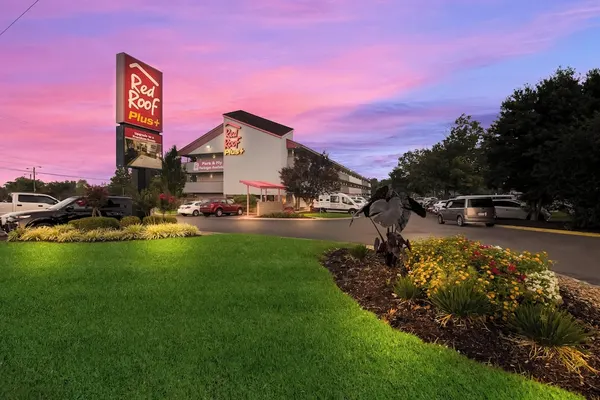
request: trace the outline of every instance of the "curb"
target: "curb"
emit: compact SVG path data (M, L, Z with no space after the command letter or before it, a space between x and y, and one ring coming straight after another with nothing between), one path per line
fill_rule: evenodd
M496 224L496 226L501 228L519 230L535 232L540 232L557 234L577 236L587 237L600 238L600 233L573 231L553 229L540 228L517 226Z

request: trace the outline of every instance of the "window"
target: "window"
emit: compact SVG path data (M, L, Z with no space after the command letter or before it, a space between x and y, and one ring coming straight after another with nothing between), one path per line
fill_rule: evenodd
M450 203L449 202L448 208L464 208L465 204L465 200L463 199L459 199L461 200L455 200Z
M18 194L18 202L25 203L37 203L41 202L39 200L40 197L41 196L20 194L19 196Z
M232 199L228 199L227 202L227 204L232 205L234 204L234 201Z
M331 196L330 198L330 202L333 203L337 203L341 202L339 200L339 196Z
M348 205L353 205L352 201L349 199L345 197L342 198L342 203Z
M493 207L494 205L493 201L492 201L491 197L488 197L484 198L475 198L469 199L469 207L475 207L479 208L484 207Z
M511 201L503 200L498 200L493 202L496 207L510 207L515 208L513 207L518 207L520 206L516 203Z
M51 205L57 204L59 202L50 197L44 196L38 196L39 198L39 202Z

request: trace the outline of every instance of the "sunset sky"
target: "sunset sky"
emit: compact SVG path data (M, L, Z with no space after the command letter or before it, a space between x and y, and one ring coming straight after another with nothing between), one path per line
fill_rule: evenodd
M2 131L0 146L0 184L24 174L25 167L42 166L41 172L87 178L96 184L111 176L115 168L115 53L126 52L164 72L164 144L182 147L221 122L223 113L241 109L295 128L295 140L319 150L327 150L332 158L369 177L385 177L404 151L431 145L444 137L453 121L464 111L487 125L493 120L503 99L515 88L547 76L560 66L571 66L583 73L600 65L600 0L271 0L42 0L0 38L0 120ZM0 0L0 32L30 5L34 0ZM55 175L39 175L42 180L66 179Z

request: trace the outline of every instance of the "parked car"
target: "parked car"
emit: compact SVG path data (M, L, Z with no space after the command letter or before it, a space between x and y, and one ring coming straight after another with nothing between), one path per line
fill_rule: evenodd
M84 198L78 196L74 196L66 199L56 204L45 210L39 210L25 211L7 214L6 222L2 225L1 229L8 232L19 227L30 227L53 226L64 224L74 220L92 216L92 208L86 202ZM109 196L106 205L99 209L100 215L106 217L112 217L119 220L126 216L131 216L133 213L133 201L130 197Z
M532 212L526 204L516 200L506 199L492 199L496 210L496 215L498 219L528 220L532 218ZM538 218L541 220L546 221L550 219L551 213L543 207Z
M177 213L183 216L199 216L201 212L200 209L203 202L204 201L196 201L194 202L187 202L183 204L178 208Z
M477 223L482 223L489 227L495 226L495 209L493 201L491 197L473 196L461 196L449 200L445 207L438 212L438 223L443 224L447 222L455 222L460 226Z
M342 193L336 193L332 194L326 194L320 195L318 199L314 202L313 209L314 211L335 212L345 212L353 214L357 211L362 207L362 203L358 203L354 201L351 197L346 194Z
M8 201L0 202L0 215L16 212L33 210L46 209L53 205L57 204L60 201L53 197L45 194L33 193L25 193L17 192L15 193L11 193Z
M205 216L216 215L214 216L220 217L224 215L243 215L244 210L242 205L235 203L232 199L216 198L215 199L211 199L205 202L201 202L199 209L200 213L201 213Z

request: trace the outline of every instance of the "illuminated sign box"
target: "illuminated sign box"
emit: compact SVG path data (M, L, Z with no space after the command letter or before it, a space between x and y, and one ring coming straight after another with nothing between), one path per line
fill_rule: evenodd
M227 123L224 128L224 141L225 139L224 148L224 155L242 155L245 151L241 145L242 137L240 134L241 127L230 123Z
M162 136L157 134L134 128L123 126L117 127L117 166L133 168L162 169Z
M162 72L124 53L117 54L116 119L117 124L124 123L161 133L163 130L162 116L163 112L163 93Z

